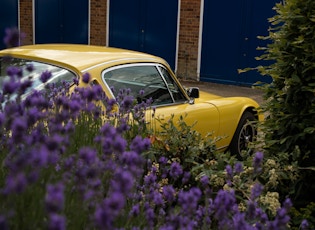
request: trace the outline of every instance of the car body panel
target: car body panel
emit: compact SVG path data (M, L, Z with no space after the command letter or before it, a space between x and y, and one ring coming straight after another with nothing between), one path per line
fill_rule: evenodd
M91 82L101 85L106 95L112 97L113 93L106 82L104 75L109 69L118 68L123 68L129 65L146 65L155 66L157 70L161 73L160 68L167 71L184 100L174 103L159 105L155 106L155 117L166 122L173 116L175 122L181 116L185 117L185 120L188 125L193 125L196 130L204 136L211 134L210 137L221 137L222 139L217 142L218 149L225 149L229 146L242 115L247 110L252 111L259 119L263 118L255 111L259 106L254 100L243 97L224 97L200 91L200 98L190 98L186 90L181 84L165 60L155 56L143 53L121 49L86 45L60 44L43 44L41 45L33 45L18 47L0 51L0 57L11 55L13 57L47 63L70 70L80 78L79 86L87 87L87 84L83 82L81 76L88 72L91 76ZM154 126L152 118L152 110L148 109L147 114L147 121L151 127ZM170 90L163 74L160 76L164 81L166 88Z
M209 134L213 134L216 137L219 133L220 120L219 113L217 107L213 105L208 103L203 103L195 104L183 103L185 104L173 105L174 106L157 107L155 110L155 118L160 120L166 122L173 116L175 117L173 119L175 123L179 120L180 116L183 116L187 124L193 126L194 129L198 131L201 135L205 137Z

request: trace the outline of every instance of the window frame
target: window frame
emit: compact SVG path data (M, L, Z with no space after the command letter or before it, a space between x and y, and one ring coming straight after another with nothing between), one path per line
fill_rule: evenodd
M147 63L143 62L145 63L131 63L123 64L111 67L103 70L101 74L101 81L102 79L104 85L109 89L110 95L112 98L116 99L116 97L113 92L112 93L111 87L106 80L105 75L105 74L114 70L131 67L142 66L150 66L154 67L162 80L167 90L169 95L171 96L172 102L168 103L160 104L154 104L152 105L156 107L174 105L187 103L190 101L189 100L184 92L182 88L174 78L172 74L164 65L157 63ZM172 80L174 85L176 85L177 88L182 96L183 100L175 100L172 90L169 87L168 81L165 78L161 70L161 68L165 70L168 74Z

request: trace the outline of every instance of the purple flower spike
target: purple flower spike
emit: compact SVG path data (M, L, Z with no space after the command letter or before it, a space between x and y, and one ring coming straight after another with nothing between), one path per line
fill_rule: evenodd
M236 201L236 200L233 189L232 191L230 191L220 190L217 195L214 201L213 205L215 212L215 218L216 216L217 220L224 221L224 219L228 217L228 213L229 213L232 211Z
M0 116L0 126L2 126L5 122L5 116L1 111Z
M171 185L167 185L163 187L163 194L165 198L168 201L166 202L172 203L175 199L176 192L173 186Z
M292 203L290 199L288 198L284 201L283 206L288 212L292 206Z
M49 160L49 152L45 146L41 146L38 150L35 150L33 154L32 153L33 158L32 160L34 165L32 166L38 167L42 167L46 166Z
M123 101L121 103L121 107L122 111L129 111L131 108L133 104L134 98L135 97L131 96L127 95L129 96L124 96Z
M156 177L155 173L152 172L144 177L144 181L145 185L147 185L149 187L155 184L157 179L157 175Z
M91 149L87 147L83 148L82 147L79 151L79 155L82 160L88 165L92 164L97 161L97 154L95 150L93 149Z
M18 67L13 66L9 66L6 70L7 75L11 77L18 76L22 77L21 76L22 74L22 70Z
M79 80L77 78L73 78L73 83L78 86L79 84Z
M202 176L200 180L201 183L203 187L205 187L209 185L209 180L208 176Z
M126 201L124 195L118 192L115 192L112 194L104 200L104 202L97 207L95 212L94 214L96 225L101 229L114 229L113 226L113 222L115 218L119 215L120 211L124 208Z
M27 64L26 66L26 70L29 72L33 72L34 70L34 65L32 64Z
M21 45L21 39L22 41L25 37L25 33L21 33L17 28L7 28L5 31L5 36L3 40L4 44L9 48L10 47L16 47Z
M157 191L153 191L152 194L153 197L153 201L154 205L159 206L163 205L163 198L161 193Z
M97 226L101 229L108 229L112 228L112 221L113 221L111 216L109 212L106 208L107 207L99 206L96 210L94 214L95 221Z
M84 73L82 76L82 81L87 84L88 83L89 83L91 77L89 73Z
M307 220L304 219L301 223L300 228L303 230L305 230L309 228L309 224Z
M253 162L254 171L256 172L256 173L261 171L261 167L263 160L263 153L261 152L257 152L254 157Z
M260 195L263 190L263 186L261 184L257 183L253 186L253 187L251 191L251 200L253 201L260 196Z
M111 196L106 199L105 203L107 208L109 208L112 214L117 215L119 214L120 210L122 210L125 205L125 196L122 194L118 192L116 192L111 195Z
M144 160L141 156L141 155L133 151L125 151L121 156L121 161L123 165L135 175L137 175L141 174L143 170L142 169L145 161Z
M20 85L20 83L15 81L16 80L12 80L4 82L2 90L3 90L3 94L6 95L10 95L16 92Z
M16 175L12 176L8 176L6 179L6 183L5 192L6 194L13 193L22 193L27 186L27 181L26 177L24 173L19 173Z
M231 166L229 165L227 165L225 169L227 173L228 178L231 178L229 179L233 178L233 170Z
M148 206L145 211L146 218L148 222L149 228L150 229L152 229L154 224L154 216L155 218L154 210L149 206Z
M130 145L130 149L140 154L141 153L144 151L148 150L150 146L151 142L150 144L150 140L149 138L145 138L143 139L142 137L138 136L136 136L133 140L131 144Z
M184 184L188 183L191 177L191 173L187 171L183 172L182 184L183 183Z
M53 214L50 215L49 218L48 230L65 230L66 228L66 221L65 217L58 214L53 213Z
M22 141L23 137L25 137L25 132L27 128L27 124L26 121L20 118L21 119L16 119L14 120L11 128L12 130L12 138L14 142L18 143Z
M115 139L111 141L114 143L112 143L113 149L120 153L124 152L126 148L127 144L127 141L122 137L117 135Z
M140 205L139 204L135 204L132 208L129 214L131 216L138 216L140 213Z
M243 213L237 213L233 218L233 222L234 228L232 229L246 230L248 230L255 229L247 223L245 219L245 214Z
M180 191L178 195L178 200L181 206L182 206L182 210L185 212L189 212L194 213L196 210L198 203L199 199L200 199L202 194L200 189L198 188L193 187L188 191Z
M139 95L142 97L144 95L145 91L143 89L139 91Z
M40 77L40 80L44 83L45 83L51 78L52 74L50 71L47 70L43 72L42 73Z
M241 173L243 170L243 164L239 162L237 162L234 166L234 172L237 174Z
M171 177L173 177L173 179L176 179L183 174L183 170L181 166L178 162L173 162L171 165L169 174L170 174Z
M132 188L133 187L134 179L130 172L128 171L123 170L119 170L114 176L112 181L111 183L113 191L122 193L123 194L128 194Z
M64 185L61 183L59 183L55 185L47 185L47 192L45 198L45 202L46 208L49 213L52 213L57 212L62 210L64 206Z
M160 156L159 162L161 166L163 166L167 164L168 159L166 157L162 156L161 158Z
M290 216L288 215L289 211L289 210L292 206L292 203L290 199L288 197L284 202L282 208L278 209L277 214L274 220L275 221L270 221L268 224L268 228L271 229L286 229L287 225L288 224L290 220Z

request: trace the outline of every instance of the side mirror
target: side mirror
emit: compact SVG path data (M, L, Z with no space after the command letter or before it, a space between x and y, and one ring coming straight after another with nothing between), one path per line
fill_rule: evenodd
M199 88L197 87L190 87L187 89L187 93L190 98L199 98Z

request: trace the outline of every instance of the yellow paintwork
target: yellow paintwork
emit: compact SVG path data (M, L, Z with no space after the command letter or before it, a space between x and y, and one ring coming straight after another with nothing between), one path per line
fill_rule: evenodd
M84 45L56 44L48 44L44 45L32 45L19 47L0 51L0 56L11 55L17 58L28 59L48 63L69 69L79 76L87 72L91 73L92 80L97 81L102 87L107 95L111 95L110 90L104 83L101 78L101 74L103 70L113 66L129 63L159 63L169 70L175 80L184 92L185 91L165 60L155 56L133 51L113 48ZM189 124L198 123L193 127L204 136L211 133L216 137L225 137L217 143L217 147L224 149L229 145L243 112L248 109L252 110L260 106L252 99L241 97L235 97L225 98L204 92L200 92L200 98L196 99L193 104L187 103L169 106L161 106L156 108L155 116L166 121L174 114L176 120L181 115L187 116L185 121ZM84 82L80 82L80 86L85 86ZM148 111L149 118L152 111ZM185 94L188 102L189 97Z

